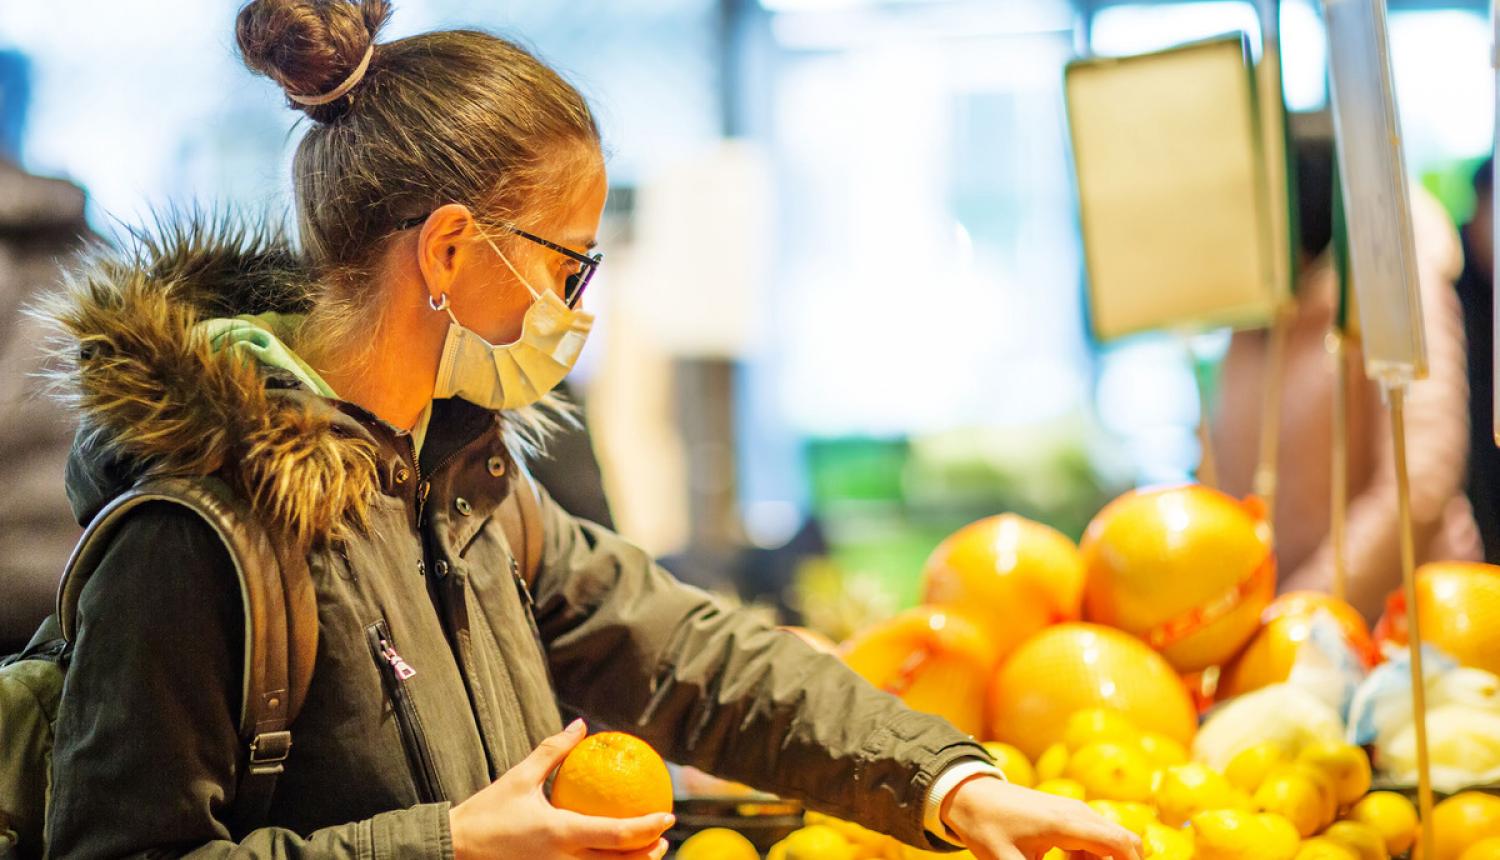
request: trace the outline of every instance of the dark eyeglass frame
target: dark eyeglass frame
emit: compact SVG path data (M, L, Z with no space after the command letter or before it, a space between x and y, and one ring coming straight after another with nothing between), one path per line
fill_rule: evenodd
M576 307L603 258L602 252L590 255L582 254L564 246L518 228L512 225L505 225L505 229L514 235L558 253L581 265L579 270L565 278L564 302L571 310ZM396 225L397 231L404 231L424 224L431 213L403 220Z

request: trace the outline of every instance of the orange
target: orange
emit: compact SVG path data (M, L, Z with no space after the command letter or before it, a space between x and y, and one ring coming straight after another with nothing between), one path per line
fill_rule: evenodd
M942 716L961 731L978 737L984 728L985 689L995 666L995 650L991 639L970 618L950 610L933 607L918 607L871 627L849 640L841 651L846 664L870 683L895 695L913 709Z
M1471 791L1457 794L1436 805L1433 814L1434 848L1434 860L1459 860L1465 850L1484 839L1500 836L1500 797Z
M1026 641L1004 662L990 687L990 728L992 737L1020 748L1027 756L1036 758L1052 744L1063 741L1072 714L1090 708L1112 708L1142 731L1161 734L1185 746L1190 746L1197 727L1196 713L1185 687L1170 665L1142 642L1122 632L1092 624L1072 623L1053 626Z
M1423 565L1417 572L1417 599L1423 640L1449 654L1461 664L1500 674L1500 567L1485 564L1448 562Z
M571 751L557 771L550 798L554 806L587 815L617 818L629 818L655 813L666 813L672 811L673 793L671 779L664 761L648 744L636 737L618 732L602 732L586 738Z
M1271 600L1275 586L1275 565L1269 527L1256 500L1243 502L1196 484L1127 493L1106 506L1088 526L1081 545L1086 568L1084 611L1087 620L1124 629L1157 649L1182 673L1222 664L1237 654L1258 629L1260 614Z
M923 571L924 603L961 607L987 626L1002 656L1030 636L1056 621L1077 620L1080 616L1084 577L1083 561L1074 542L1052 528L1013 514L1000 514L971 523L945 539L928 558Z
M1310 640L1314 619L1324 612L1338 625L1349 648L1367 667L1373 664L1377 655L1372 637L1362 616L1350 605L1333 597L1313 592L1291 592L1276 599L1262 614L1263 626L1239 657L1226 669L1219 688L1222 695L1227 698L1287 680L1301 650Z
M1464 851L1460 856L1460 860L1500 860L1500 837L1489 837L1479 841Z

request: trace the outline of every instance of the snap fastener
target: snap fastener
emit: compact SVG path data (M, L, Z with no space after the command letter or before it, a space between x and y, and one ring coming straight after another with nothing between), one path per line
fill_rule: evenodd
M470 516L472 513L472 505L465 499L460 497L455 500L455 507L462 516Z
M447 576L449 569L448 563L444 560L439 560L435 562L433 570L436 576L443 578Z
M402 485L407 482L410 476L409 470L403 467L399 467L394 474L394 480L397 485Z
M505 466L504 459L499 455L488 457L487 464L488 470L492 476L499 477L503 475L505 471Z

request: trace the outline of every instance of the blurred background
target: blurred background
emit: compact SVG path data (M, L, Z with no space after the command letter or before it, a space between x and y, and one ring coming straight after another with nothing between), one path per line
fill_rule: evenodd
M1048 523L1074 538L1104 502L1128 487L1189 479L1198 461L1199 392L1210 395L1229 332L1200 334L1188 352L1177 337L1148 335L1102 346L1091 339L1062 85L1064 65L1079 55L1127 55L1236 30L1256 31L1256 10L1247 2L1102 2L1098 0L590 0L470 3L457 0L400 0L385 39L453 25L487 28L526 42L588 94L604 128L612 189L601 246L607 258L589 298L601 320L572 384L587 413L617 528L688 578L779 607L789 621L811 604L825 615L805 620L835 636L916 600L921 562L946 534L977 517L1010 510ZM86 191L86 225L109 241L158 210L204 206L286 215L290 155L304 129L273 85L246 72L233 51L234 0L163 0L147 15L132 3L0 4L0 152L33 175L66 179ZM1409 167L1461 224L1472 214L1471 174L1491 145L1494 106L1487 5L1469 0L1390 0L1390 36ZM1314 116L1327 110L1325 33L1315 0L1283 0L1280 18L1288 108Z

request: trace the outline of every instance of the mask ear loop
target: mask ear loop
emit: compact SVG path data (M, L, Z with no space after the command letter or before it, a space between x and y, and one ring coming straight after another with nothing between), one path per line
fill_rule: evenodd
M446 312L450 319L455 325L459 324L450 306L450 301L447 292L440 293L440 299L435 301L430 295L428 300L429 306L435 312Z
M506 266L530 293L534 301L539 301L543 298L542 294L527 281L488 235L481 232L486 242L495 252Z

